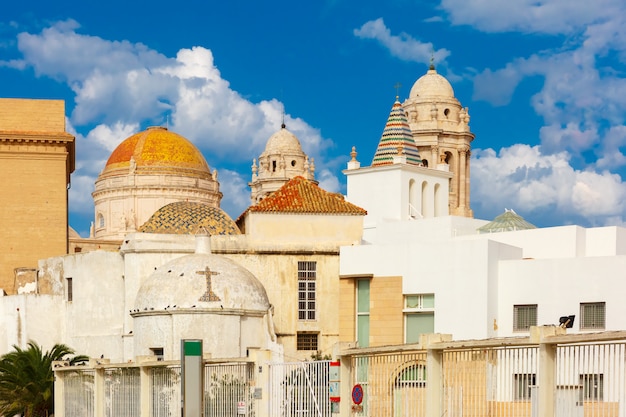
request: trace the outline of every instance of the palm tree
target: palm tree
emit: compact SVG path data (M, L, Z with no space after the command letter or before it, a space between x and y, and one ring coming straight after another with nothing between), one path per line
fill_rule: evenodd
M54 345L50 351L43 353L42 349L34 342L30 341L26 350L14 345L14 350L0 357L0 415L11 416L18 414L27 417L46 417L54 412L54 375L52 369L52 362L59 360L68 360L72 365L89 359L84 355L74 356L74 351L66 345L60 344Z

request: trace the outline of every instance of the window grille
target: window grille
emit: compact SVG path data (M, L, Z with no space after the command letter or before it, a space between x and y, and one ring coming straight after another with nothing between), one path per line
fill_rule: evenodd
M537 304L531 305L515 305L514 308L513 331L528 331L531 326L537 326Z
M318 333L302 333L298 332L297 335L297 350L302 351L302 350L307 351L318 351Z
M579 377L579 382L583 389L582 396L584 401L603 401L603 374L581 374Z
M316 261L298 261L298 319L307 321L310 320L316 320Z
M66 294L67 296L67 300L68 302L72 302L73 300L73 281L71 277L67 277L69 278L66 278L67 290Z
M536 385L536 374L514 374L514 396L516 400L525 401L529 401L531 398L531 387Z
M580 330L591 329L605 329L605 302L598 302L596 303L581 303L580 306Z

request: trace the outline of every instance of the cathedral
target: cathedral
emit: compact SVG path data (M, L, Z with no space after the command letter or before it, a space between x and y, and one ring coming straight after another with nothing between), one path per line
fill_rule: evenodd
M64 103L41 100L2 101L4 118L0 120L0 155L6 159L33 160L15 143L30 143L52 153L49 143L64 151L58 154L59 186L53 193L59 201L58 219L51 223L63 230L43 230L53 238L46 250L23 246L19 251L29 256L4 261L1 283L7 296L0 298L2 335L0 354L33 338L46 345L63 341L81 352L121 362L152 354L165 359L177 359L177 339L202 336L211 356L242 356L249 347L270 348L288 358L305 359L318 352L327 355L340 339L339 300L339 247L361 244L365 229L388 217L447 216L450 210L469 216L469 185L465 188L468 152L460 153L474 137L469 131L467 110L460 107L448 82L432 69L417 81L405 105L395 101L370 169L358 169L353 149L349 180L352 188L365 190L373 186L382 191L386 188L370 174L381 169L387 175L411 178L406 201L390 201L390 208L367 210L368 198L354 193L350 200L317 187L314 160L305 154L297 137L284 124L268 139L264 151L253 161L250 185L251 206L234 221L219 207L222 196L217 173L189 140L163 127L150 127L123 140L111 154L93 187L94 217L89 237L81 238L67 224L67 190L74 162L73 138L64 131ZM38 124L42 138L32 139L31 128L20 122L45 116L51 119L50 125ZM3 217L4 227L16 235L11 239L19 242L27 227L11 224L11 218ZM19 206L38 206L37 201L6 201L14 218ZM34 188L43 177L54 177L50 171L39 171L29 180ZM28 180L15 168L5 175ZM211 336L215 334L223 335L218 345Z

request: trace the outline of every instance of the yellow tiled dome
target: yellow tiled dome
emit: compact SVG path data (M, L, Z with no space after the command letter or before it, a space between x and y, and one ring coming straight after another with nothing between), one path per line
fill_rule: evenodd
M103 176L121 170L136 170L136 174L160 172L180 172L188 176L204 178L210 176L210 169L203 155L191 142L182 136L170 131L163 127L151 127L143 131L133 135L123 141L113 152L110 156L102 173Z
M175 202L162 207L153 214L150 219L139 228L139 232L150 233L177 234L196 234L200 228L205 228L210 235L235 235L241 233L234 222L221 208L213 207L201 203L189 202Z

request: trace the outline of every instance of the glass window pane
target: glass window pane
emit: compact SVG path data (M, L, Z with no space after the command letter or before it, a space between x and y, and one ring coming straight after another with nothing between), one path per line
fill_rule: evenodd
M406 315L406 343L415 343L419 342L419 335L427 333L434 333L434 313L422 313L418 314L410 314Z
M370 319L369 315L358 315L357 318L357 338L359 347L369 347L369 319Z
M357 280L357 311L362 313L370 311L370 280Z
M422 297L422 308L434 308L435 306L435 299L434 294L423 294Z

